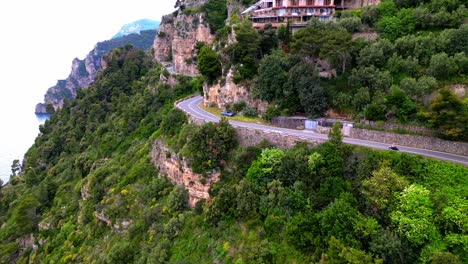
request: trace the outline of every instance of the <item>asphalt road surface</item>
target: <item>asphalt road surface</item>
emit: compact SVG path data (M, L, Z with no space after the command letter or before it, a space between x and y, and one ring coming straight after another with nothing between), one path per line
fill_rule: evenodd
M315 133L311 131L290 129L243 122L229 120L230 124L235 127L243 127L281 133L287 135L292 135L300 137L306 140L320 139L324 140L328 139L327 135ZM203 97L198 95L179 102L175 105L180 109L190 115L209 122L217 122L221 119L219 117L207 112L200 108L199 104L203 101ZM436 159L459 163L468 166L468 157L454 154L410 147L398 146L399 151L408 153L421 155ZM353 139L344 137L343 142L345 143L369 147L377 149L388 149L389 145L388 144L372 141Z

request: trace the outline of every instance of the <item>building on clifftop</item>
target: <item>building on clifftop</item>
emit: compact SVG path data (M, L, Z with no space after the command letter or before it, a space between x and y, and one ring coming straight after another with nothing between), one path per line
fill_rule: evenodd
M313 18L317 18L321 21L327 21L333 18L336 9L344 9L348 7L344 5L345 0L260 0L253 5L242 12L243 15L250 14L250 20L252 21L255 28L262 28L265 24L269 23L275 28L284 23L289 19L292 27L302 27L306 26L307 22Z

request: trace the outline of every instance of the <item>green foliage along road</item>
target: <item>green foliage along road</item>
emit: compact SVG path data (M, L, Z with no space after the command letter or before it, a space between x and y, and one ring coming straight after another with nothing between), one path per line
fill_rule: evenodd
M128 46L114 50L105 58L108 66L89 89L81 91L76 100L66 105L41 127L41 134L28 152L21 173L11 178L9 184L0 189L0 262L64 263L177 263L183 261L190 263L406 263L462 263L467 261L467 204L468 168L461 166L396 152L374 150L343 144L338 124L331 131L329 141L312 149L301 143L288 150L275 149L266 142L254 147L237 147L235 131L226 120L197 126L188 123L183 113L173 107L174 101L199 89L199 80L178 76L179 84L172 88L159 81L164 71L142 52ZM203 175L204 182L213 170L221 171L220 181L210 187L210 200L200 200L192 210L188 206L188 192L181 186L174 186L151 164L149 155L153 140L163 141L173 151L183 155L192 167Z
M386 0L376 6L368 6L353 10L338 11L336 22L323 22L313 19L303 28L296 29L293 35L289 26L282 25L276 30L269 24L256 32L248 20L241 21L235 14L228 18L223 28L216 26L217 31L226 33L216 35L217 39L210 47L210 54L217 50L217 56L204 54L202 63L198 65L200 72L209 82L218 81L223 84L228 72L232 70L234 82L249 88L253 97L268 102L271 109L277 109L276 115L306 115L312 117L323 116L327 111L357 121L373 121L429 127L435 136L448 140L467 141L468 129L467 122L460 121L468 118L466 95L468 67L468 26L465 22L468 16L466 2L457 0L399 1ZM452 101L461 108L447 110L447 115L437 109L438 93L447 93L450 89ZM376 34L368 39L352 36L355 32ZM223 65L224 76L212 74L221 72L219 64ZM236 40L232 42L227 33L232 33ZM270 120L271 114L265 114L263 119ZM319 78L319 73L330 78Z
M169 74L148 55L129 46L114 50L103 58L107 66L87 90L80 90L75 100L68 102L40 128L41 133L27 153L20 170L15 171L8 184L0 188L0 263L468 263L468 249L468 167L392 151L380 151L343 144L336 125L329 136L333 139L312 149L303 143L286 150L275 149L266 142L254 147L237 146L234 128L226 122L198 126L188 123L183 113L173 107L174 101L200 90L201 79L177 76L178 84L173 87L159 81ZM433 90L434 80L421 71L405 81L419 83L413 93L406 93L402 87L391 87L397 76L383 66L388 56L395 61L405 60L401 65L412 65L415 57L425 70L433 61L430 49L446 53L448 58L464 59L457 54L462 52L466 28L453 19L443 22L455 27L413 36L410 28L394 41L381 39L373 43L358 42L348 49L352 59L344 53L336 58L338 65L346 64L339 76L349 76L350 89L342 89L349 82L339 78L311 85L314 94L327 93L328 104L334 107L336 97L358 114L374 102L374 117L381 111L412 119L412 101L420 91ZM301 34L289 39L285 31L280 40L284 48L280 51L241 50L242 45L230 48L240 77L251 78L259 90L265 84L258 74L271 74L286 66L291 71L277 77L287 80L298 73L314 73L307 63L315 63L283 52L290 49L293 54ZM165 143L171 151L179 153L202 177L199 183L204 184L212 171L220 171L220 180L211 186L209 199L200 201L194 208L188 208L188 192L181 186L175 186L151 164L150 153L155 140ZM450 137L465 135L458 121L466 112L466 104L446 89L441 89L424 111L435 114L424 117ZM399 1L361 10L361 19L377 25L391 25L392 20L380 22L382 17L394 16L406 8L435 10L439 3L449 3L444 12L457 12L462 6L457 2L431 1L414 8L414 2ZM299 94L305 91L305 80L292 84L286 81L293 102L306 109L303 100L316 100ZM331 28L320 40L336 48L336 25L322 25ZM260 41L252 30L244 27L240 38ZM259 60L279 57L279 65L268 67ZM433 64L435 71L446 56L440 54ZM380 65L370 65L368 55L379 58ZM322 51L319 43L313 54L333 56ZM278 85L269 96L276 102ZM324 110L323 105L318 109L308 109L313 115ZM441 25L440 21L430 26L433 30ZM366 48L383 52L363 52ZM408 17L404 10L399 19ZM423 107L416 101L418 112ZM410 70L411 66L396 68ZM415 30L422 26L415 22Z

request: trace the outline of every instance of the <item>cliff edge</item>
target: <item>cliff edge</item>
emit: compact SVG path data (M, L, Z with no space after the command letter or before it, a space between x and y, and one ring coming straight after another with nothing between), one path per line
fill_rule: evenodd
M106 54L112 49L129 44L138 49L149 50L156 36L156 30L146 30L139 33L141 34L131 34L97 43L94 47L83 60L76 58L73 60L70 74L66 79L57 81L57 84L49 88L45 94L43 103L38 103L35 108L35 114L41 114L50 113L62 107L64 100L70 100L76 97L76 91L80 88L87 88L90 83L94 80L96 74L100 69L102 56Z
M215 35L211 34L209 26L205 19L205 15L201 10L201 6L208 1L186 1L178 1L175 7L179 7L174 13L164 16L163 18L153 45L154 53L154 57L157 62L167 65L171 73L183 74L190 76L194 76L198 74L197 65L193 59L196 55L195 46L197 42L203 42L208 45L215 39Z

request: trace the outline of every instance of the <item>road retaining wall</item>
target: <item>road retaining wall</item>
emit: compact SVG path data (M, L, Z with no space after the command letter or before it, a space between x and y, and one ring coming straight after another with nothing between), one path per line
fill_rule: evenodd
M324 142L324 140L318 139L311 139L290 135L284 133L272 131L265 131L258 129L246 128L233 125L236 130L237 138L239 145L244 146L254 146L260 144L262 140L266 140L271 145L281 149L287 149L292 147L300 142L304 142L311 146L317 145ZM199 125L205 124L205 120L201 119L188 115L190 122Z
M413 135L401 134L385 132L373 130L360 129L356 128L351 128L349 132L349 137L354 139L358 139L367 140L385 143L390 144L394 143L394 144L403 146L412 147L455 154L464 156L468 156L468 143L460 142L456 142L448 141L437 138Z

